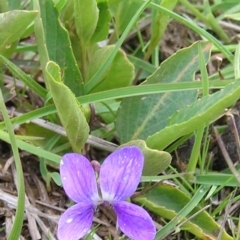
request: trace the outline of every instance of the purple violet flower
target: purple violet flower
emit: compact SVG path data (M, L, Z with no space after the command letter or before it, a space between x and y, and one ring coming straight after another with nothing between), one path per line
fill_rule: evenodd
M67 154L63 156L60 166L60 173L64 189L67 194L76 204L64 212L59 221L57 236L61 240L77 240L85 236L91 229L95 208L102 203L111 205L115 211L117 216L117 223L121 231L130 238L136 240L152 240L155 236L155 226L149 214L142 207L124 201L134 193L140 181L144 163L144 158L140 149L136 147L123 147L109 155L100 167L99 178L100 187L99 191L94 170L88 159L81 155L73 153Z

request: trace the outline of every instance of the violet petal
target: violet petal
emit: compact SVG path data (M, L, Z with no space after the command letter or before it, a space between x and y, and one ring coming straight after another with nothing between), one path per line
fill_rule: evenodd
M141 176L144 162L144 157L140 149L136 147L133 146L129 147L124 147L114 152L107 157L103 163L100 169L100 184L102 196L103 200L111 202L113 200L124 200L131 196L135 191L140 181Z
M152 220L148 213L143 208L138 206L131 203L120 201L121 202L117 202L113 203L113 207L117 215L117 219L118 225L122 232L128 237L134 240L150 240L154 239L156 233L156 229Z
M88 159L81 155L74 153L68 153L70 154L65 154L62 158L60 166L60 173L64 190L71 199L76 202L91 202L99 199L96 180L94 170L91 164Z
M92 224L94 212L94 207L92 204L88 203L79 203L71 207L63 213L59 220L58 226L58 230L57 235L59 240L76 240L81 238L87 234L88 234Z

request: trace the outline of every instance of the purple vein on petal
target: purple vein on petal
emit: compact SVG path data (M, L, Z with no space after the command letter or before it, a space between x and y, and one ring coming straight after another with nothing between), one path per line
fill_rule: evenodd
M81 155L74 153L70 153L64 155L61 161L60 168L60 173L64 189L67 194L73 201L78 202L94 202L99 200L96 180L94 170L91 164L88 159Z
M147 211L146 212L143 208L131 203L121 201L113 203L113 207L115 211L117 216L117 220L119 227L124 234L130 238L134 240L153 240L155 236L156 232L156 229L154 224L150 216Z
M141 176L144 162L144 158L143 154L139 148L131 146L132 147L124 147L114 152L107 157L103 163L100 169L100 184L102 196L103 200L107 201L120 200L124 200L131 196L135 191L140 181Z
M79 203L75 205L66 210L60 218L58 225L58 231L57 235L59 240L76 240L81 238L86 235L89 231L91 227L93 219L94 211L94 207L92 204L88 203Z

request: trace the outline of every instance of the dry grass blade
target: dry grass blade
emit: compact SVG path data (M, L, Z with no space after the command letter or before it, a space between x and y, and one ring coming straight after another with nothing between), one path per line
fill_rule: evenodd
M236 169L226 149L226 148L216 127L213 127L216 138L222 153L230 170L233 174L240 185L240 175L238 171Z

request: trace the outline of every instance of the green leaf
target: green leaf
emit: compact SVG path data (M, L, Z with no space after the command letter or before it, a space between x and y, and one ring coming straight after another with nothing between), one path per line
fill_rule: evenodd
M229 14L225 15L225 17L233 20L240 21L240 13L236 13L234 14Z
M125 98L121 103L121 105L117 113L116 126L121 142L124 143L136 139L141 139L145 140L149 136L160 130L166 127L168 119L173 113L196 100L197 94L197 90L187 91L171 92L167 91L164 93ZM199 69L198 50L198 45L200 44L206 61L208 60L210 52L211 44L204 42L197 42L190 47L180 50L165 61L160 66L151 76L147 78L143 85L159 83L179 83L188 82L193 79L194 73Z
M202 174L196 173L195 177L194 178L194 183L205 185L215 186L219 186L224 187L224 186L233 187L238 187L239 185L239 184L236 178L232 173L228 173L210 172L211 173L206 173ZM229 170L228 168L227 170ZM239 172L239 169L238 170Z
M16 137L14 133L14 129L9 117L4 101L2 93L0 88L0 108L1 114L6 125L7 134L9 137L10 142L13 154L13 159L15 164L16 170L15 180L17 185L17 193L18 191L17 203L16 212L14 222L11 228L11 231L8 237L8 239L19 239L21 232L21 228L22 230L24 216L25 202L25 191L24 178L21 160L19 154Z
M146 71L149 75L154 73L157 69L155 66L150 63L143 60L144 59L138 58L136 57L131 55L127 55L127 56L130 61L130 62L134 64L135 68L140 68L144 71Z
M208 124L217 119L223 115L226 108L232 105L239 99L240 93L240 81L236 81L236 82L228 85L223 89L211 95L205 97L184 108L179 111L169 120L169 124L165 128L158 132L148 137L146 141L148 147L161 150L165 148L180 137L188 134L199 128L200 126Z
M47 74L51 92L58 114L61 121L65 129L72 147L74 151L80 153L83 147L87 140L89 133L89 127L85 117L78 102L75 97L72 93L69 88L62 83L60 73L60 68L56 63L52 62L48 62L46 69Z
M97 9L97 4L96 0L74 0L74 9L75 21L76 29L78 36L80 40L86 43L89 41L93 34L96 28L98 20L99 12L98 7Z
M0 3L0 13L7 12L8 10L8 0L1 0Z
M110 5L111 4L112 5L111 12L114 18L115 24L115 28L118 35L121 35L124 30L127 26L135 13L136 13L136 9L137 9L141 6L142 2L141 1L137 2L132 0L122 0L117 2L116 0L114 4L110 3L114 1L111 0L109 4Z
M55 5L55 6L59 12L60 10L61 12L62 8L65 8L63 7L67 4L68 0L55 0L53 1Z
M217 49L222 52L231 63L233 62L233 56L231 52L219 41L212 35L202 28L195 23L171 11L170 11L167 9L152 2L151 2L149 6L152 8L165 13L167 14L174 19L183 24L197 33L201 36L202 36L206 39L214 44Z
M156 84L142 85L137 87L135 86L131 86L118 89L114 89L106 91L85 95L77 98L78 101L83 104L87 104L115 99L124 98L133 96L137 96L146 94L150 94L169 91L169 92L182 91L189 89L189 90L196 89L202 89L202 83L197 81L193 82L178 83L170 84ZM47 106L43 107L13 118L11 120L13 124L22 124L30 121L34 119L41 118L57 112L56 111L54 104ZM236 82L233 80L222 80L220 81L210 81L210 89L217 89L222 88L229 84L229 82ZM0 129L4 128L4 123L0 121Z
M109 6L115 5L116 4L124 0L108 0L109 2Z
M233 0L229 1L220 1L215 3L217 4L212 5L212 12L216 13L217 12L221 13L223 14L218 15L217 19L220 20L222 20L227 13L231 13L236 12L240 10L240 5L238 0Z
M40 169L41 176L44 180L46 184L46 186L49 190L50 180L51 182L51 177L48 171L47 166L47 161L44 159L40 159L39 169Z
M240 78L240 60L239 62L240 58L240 43L238 43L238 44L235 51L234 62L234 75L235 79L236 79Z
M172 157L171 156L169 153L148 148L146 145L145 141L141 140L133 140L135 141L131 141L125 144L120 146L120 147L125 146L135 146L139 147L142 151L144 155L144 163L143 176L155 176L162 172L170 165Z
M152 52L157 45L158 47L159 42L162 38L167 26L168 26L169 18L170 18L169 15L163 13L155 10L152 20L151 25L151 37L148 48L148 52L151 53L153 53ZM166 8L170 10L173 10L178 1L179 0L170 0L172 1L166 0L160 0L161 4L161 6Z
M34 19L37 15L37 11L31 11L13 10L13 11L2 13L0 15L0 23L1 21L0 28L0 52L2 55L9 56L10 54L16 46L16 42L20 39L22 35L30 24L32 23Z
M21 8L21 0L8 0L8 9L11 10L15 10L16 8L16 10Z
M66 86L77 96L83 95L83 86L82 77L80 72L72 50L70 39L67 30L63 26L59 19L59 15L57 10L54 6L52 1L46 0L34 0L34 8L40 12L40 16L36 19L35 24L35 30L37 41L40 57L42 68L45 69L47 63L50 59L55 62L60 66L63 77L63 81Z
M54 172L50 173L50 174L55 183L59 186L63 185L62 184L60 174L57 172Z
M37 125L31 122L20 126L24 129L23 133L29 137L34 137L36 138L29 139L28 142L29 143L42 149L44 149L50 151L51 151L55 144L56 144L57 145L55 146L65 144L68 140L67 141L66 137L59 135L54 132L50 130ZM57 138L56 135L60 138L59 139L57 142L57 144L55 138Z
M102 66L95 74L87 83L84 88L86 93L90 92L92 89L93 88L101 82L101 79L102 77L108 69L114 59L116 55L119 51L120 47L123 43L125 41L126 37L130 31L132 27L136 22L142 13L149 4L151 1L152 0L148 0L144 2L143 3L137 10L131 19L129 23L124 31L122 35L116 44L116 45L112 52L109 56L105 62L103 62Z
M170 185L160 184L155 188L149 191L145 194L141 196L134 199L134 201L144 205L147 208L156 214L164 218L171 220L175 218L175 226L180 223L179 219L183 220L183 221L188 219L186 217L182 218L180 214L181 210L185 208L191 201L191 198L177 188ZM216 239L220 231L223 230L221 239L228 240L232 239L226 232L206 211L200 212L201 207L195 207L191 213L188 217L191 217L191 215L198 213L195 217L186 222L182 227L193 234L197 237L201 239Z
M114 59L108 69L103 76L102 76L99 84L93 88L91 92L98 92L111 89L129 86L134 76L134 69L133 65L127 58L125 54L122 50L118 50L118 51ZM116 46L110 45L112 46L107 46L100 49L95 52L91 57L91 62L88 69L88 75L87 79L91 79L95 74L102 66L102 63L108 59L115 47Z
M97 7L99 10L99 15L97 25L94 33L92 37L91 38L91 42L95 42L94 43L107 39L107 37L109 33L109 29L110 15L108 5L108 1L106 0L98 0L97 3Z

